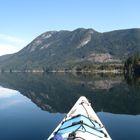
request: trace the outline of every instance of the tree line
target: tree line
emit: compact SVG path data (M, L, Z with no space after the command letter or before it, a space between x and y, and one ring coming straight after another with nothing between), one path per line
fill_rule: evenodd
M125 61L124 66L124 73L128 75L139 75L140 73L140 53L137 53L131 56Z

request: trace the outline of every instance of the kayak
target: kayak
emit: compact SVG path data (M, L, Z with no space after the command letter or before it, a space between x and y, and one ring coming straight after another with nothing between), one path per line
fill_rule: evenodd
M47 140L111 140L111 138L108 133L104 126L92 108L90 103L89 102L86 97L82 96L81 96L69 112L64 118L61 122L56 128Z

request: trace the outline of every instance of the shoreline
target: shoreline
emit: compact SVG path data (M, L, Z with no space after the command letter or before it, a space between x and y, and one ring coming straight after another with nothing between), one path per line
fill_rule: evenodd
M20 70L11 70L13 71L9 70L4 70L6 71L0 71L0 73L96 73L94 74L99 73L107 73L122 74L123 72L123 70L79 70L81 71L73 70L53 70L49 71L37 70L28 70L24 71Z

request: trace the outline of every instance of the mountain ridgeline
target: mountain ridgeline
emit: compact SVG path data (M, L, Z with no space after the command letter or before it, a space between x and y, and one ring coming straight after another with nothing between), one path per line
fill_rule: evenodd
M113 63L120 64L126 59L133 54L140 51L140 29L133 29L119 30L108 32L101 33L91 29L78 28L77 30L71 31L61 30L63 31L52 31L46 32L42 34L35 39L23 49L16 53L0 57L0 67L1 71L10 69L15 70L31 70L36 69L34 70L59 69L72 69L80 65L91 65L96 64Z

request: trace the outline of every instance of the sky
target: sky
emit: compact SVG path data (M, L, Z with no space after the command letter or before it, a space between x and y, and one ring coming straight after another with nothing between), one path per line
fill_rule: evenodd
M121 29L134 28L140 28L140 0L0 0L0 55L8 54L13 53L18 51L24 47L31 42L31 41L44 32L52 30L73 30L80 27L85 28L92 28L100 32L104 32Z

